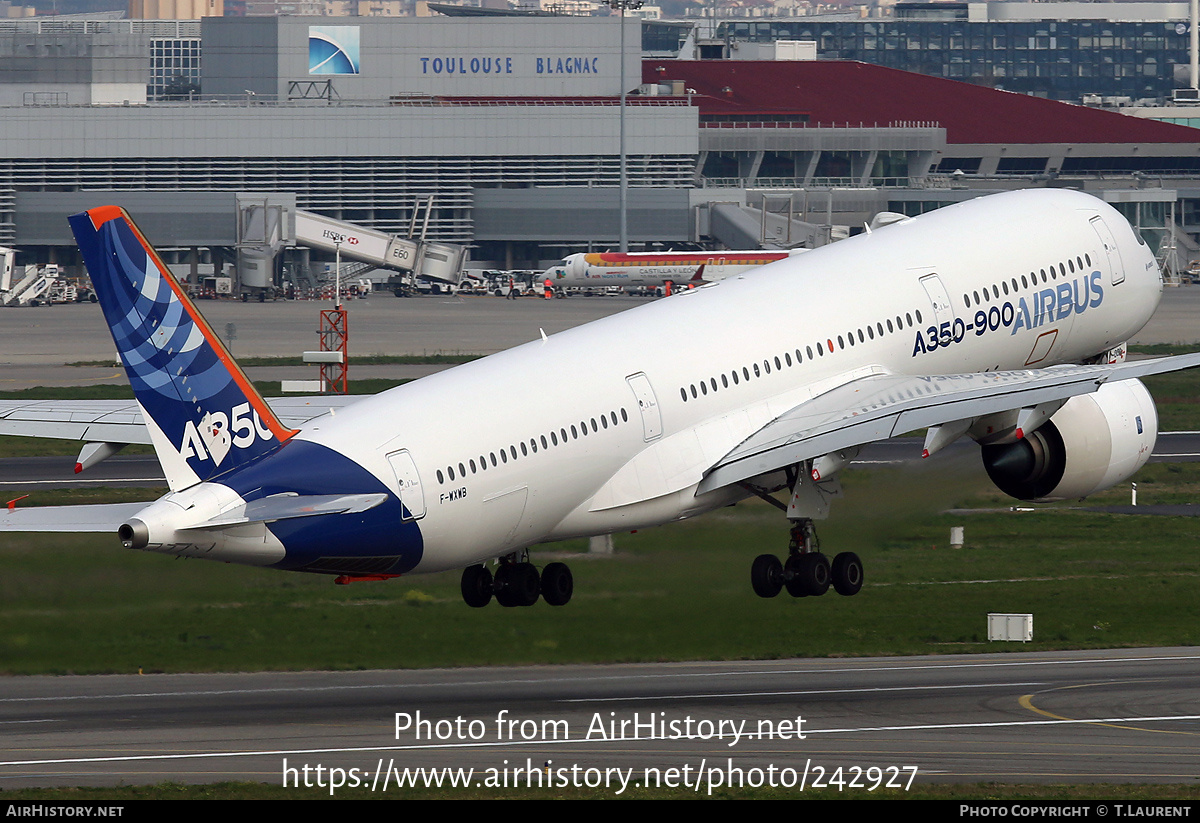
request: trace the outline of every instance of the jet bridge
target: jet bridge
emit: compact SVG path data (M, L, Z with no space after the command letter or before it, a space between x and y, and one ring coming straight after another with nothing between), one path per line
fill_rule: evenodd
M20 306L37 305L54 286L60 275L59 267L54 264L40 266L28 264L14 284L14 277L16 270L14 266L15 250L7 247L0 247L0 305L9 306Z
M465 250L458 246L415 239L384 233L306 211L297 210L295 214L295 239L297 244L340 254L344 258L447 283L456 284L463 278L462 266Z
M273 261L284 248L300 246L339 255L344 260L368 264L372 269L356 277L370 279L375 286L395 289L398 293L410 287L418 277L457 285L462 278L466 249L460 246L423 240L432 206L432 197L424 203L424 221L419 230L417 224L421 206L414 210L408 237L390 234L297 208L291 203L239 194L238 201L239 222L238 231L239 272L243 287L267 289L273 281Z

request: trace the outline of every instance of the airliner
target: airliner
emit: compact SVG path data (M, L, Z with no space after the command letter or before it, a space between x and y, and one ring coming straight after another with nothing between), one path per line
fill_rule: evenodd
M0 432L74 438L86 443L80 459L93 462L126 442L152 442L171 491L155 502L82 507L18 508L0 515L0 528L22 531L115 531L126 548L334 576L340 583L462 568L461 595L471 607L568 603L575 585L567 564L532 565L528 547L545 542L644 528L698 515L754 496L781 510L781 546L750 561L750 587L761 597L858 593L866 576L855 552L822 553L815 524L830 514L840 475L866 443L924 428L924 457L965 436L976 441L992 483L1018 500L1079 498L1128 478L1148 460L1157 434L1157 412L1140 376L1200 365L1200 353L1126 363L1122 345L1149 320L1162 294L1161 276L1151 251L1118 212L1091 195L1067 190L1027 190L989 196L953 205L563 332L352 402L330 397L270 404L259 395L127 214L117 206L95 208L69 218L135 394L136 404L14 401L0 408Z
M545 271L542 278L562 287L659 287L669 282L677 284L695 284L723 279L791 256L807 250L796 249L784 251L634 252L577 253L560 260Z

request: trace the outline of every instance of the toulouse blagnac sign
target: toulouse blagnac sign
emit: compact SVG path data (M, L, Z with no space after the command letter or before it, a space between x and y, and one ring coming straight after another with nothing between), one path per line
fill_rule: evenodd
M604 72L613 73L618 68L611 56L568 51L537 54L536 50L511 54L480 54L478 49L460 47L437 53L417 54L405 74L452 81L460 79L502 76L525 77L552 77L565 79L569 76L598 77ZM362 74L360 34L360 26L309 26L308 34L309 75L357 75Z
M600 57L576 55L544 56L520 55L516 56L483 57L451 56L423 56L419 58L422 75L472 75L530 73L537 75L600 75Z

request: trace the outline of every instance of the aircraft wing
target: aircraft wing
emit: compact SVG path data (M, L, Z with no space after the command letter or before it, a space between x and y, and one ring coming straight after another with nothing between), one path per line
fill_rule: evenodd
M0 400L0 435L17 435L113 444L151 444L149 433L144 423L140 406L133 400ZM312 420L333 410L339 409L361 398L353 396L336 395L276 398L266 400L284 426L299 429Z
M1042 404L1096 391L1104 383L1200 366L1200 352L1178 356L1111 364L931 376L875 375L855 380L798 405L761 428L708 469L696 493L700 494L836 451L896 436L913 430Z

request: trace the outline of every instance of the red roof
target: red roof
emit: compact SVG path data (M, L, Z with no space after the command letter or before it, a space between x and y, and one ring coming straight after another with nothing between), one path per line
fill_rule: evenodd
M1122 143L1200 143L1200 129L1152 120L853 61L813 61L647 60L643 62L643 82L665 83L677 79L699 94L700 114L808 115L808 125L836 125L891 126L933 124L946 128L948 144Z

